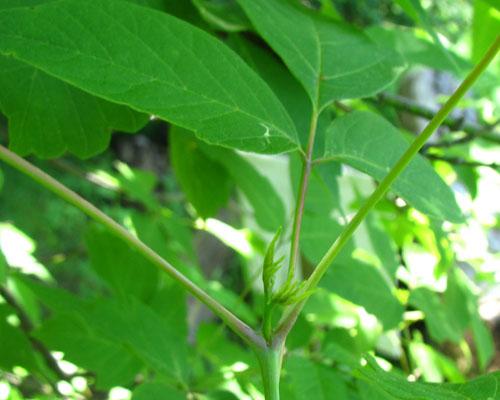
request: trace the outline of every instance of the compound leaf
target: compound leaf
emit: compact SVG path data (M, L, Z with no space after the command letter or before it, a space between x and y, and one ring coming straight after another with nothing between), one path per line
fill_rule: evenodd
M290 117L269 87L233 52L215 38L187 23L167 14L120 0L93 0L89 1L61 0L30 8L9 9L0 12L0 53L11 56L85 91L116 103L127 105L138 111L148 113L194 131L205 141L243 150L265 153L278 153L297 149L297 135Z
M323 18L302 6L287 0L268 1L264 0L239 0L239 2L260 34L278 54L307 91L316 109L321 109L331 100L367 96L373 94L387 86L395 79L402 65L402 60L397 54L389 50L380 48L357 29L338 22Z

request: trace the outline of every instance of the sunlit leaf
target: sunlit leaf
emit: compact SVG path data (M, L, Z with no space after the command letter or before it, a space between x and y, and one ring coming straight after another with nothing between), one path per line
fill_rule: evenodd
M356 304L364 307L368 313L375 315L382 322L384 330L389 330L397 327L402 318L403 312L403 306L396 297L394 293L395 288L384 278L384 274L375 267L355 260L350 261L342 260L336 262L327 272L319 285Z
M372 176L378 181L382 180L403 154L409 145L399 131L383 118L374 113L358 111L344 116L334 121L327 133L325 147L325 158L343 162ZM461 222L463 218L452 191L435 171L429 163L417 155L410 163L393 184L391 189L420 211L433 217L454 222Z

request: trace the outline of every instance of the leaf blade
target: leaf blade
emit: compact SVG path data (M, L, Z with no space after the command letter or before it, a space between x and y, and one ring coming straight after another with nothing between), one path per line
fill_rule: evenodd
M381 49L367 38L362 32L339 22L324 19L303 7L286 0L269 1L261 0L238 0L260 34L280 56L291 71L304 87L317 110L321 110L330 100L367 96L375 93L392 82L397 75L397 70L403 65L400 57L395 53Z
M119 104L125 104L139 111L150 113L175 124L193 130L205 141L244 150L266 153L278 153L297 149L296 132L288 114L269 88L241 59L210 35L172 16L126 2L115 0L81 2L74 0L63 0L39 6L33 9L13 9L0 12L1 53L11 55L85 91Z
M373 113L360 111L349 114L336 120L328 129L325 142L325 157L341 161L381 181L404 152L409 145L396 129L386 120ZM463 218L453 193L442 179L426 161L417 155L401 174L392 186L393 190L421 212L436 218L453 222L461 222ZM427 195L433 192L433 196Z

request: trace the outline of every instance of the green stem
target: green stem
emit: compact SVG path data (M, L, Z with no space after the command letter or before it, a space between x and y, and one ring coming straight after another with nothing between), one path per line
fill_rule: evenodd
M425 143L467 92L495 57L500 49L500 34L483 58L428 124L386 176L376 189L359 210L330 248L315 269L313 273L309 278L303 290L305 292L315 288L331 264L366 216L385 193ZM281 341L285 340L287 335L293 326L307 299L297 304L283 316L281 323L276 331L274 340Z
M104 213L77 194L32 164L0 145L0 159L30 177L79 209L93 219L101 224L110 232L114 234L135 249L154 264L169 275L174 280L208 307L224 321L227 325L253 348L266 348L264 338L187 278L149 247Z
M272 317L274 306L273 302L269 304L265 304L262 329L265 340L266 339L267 343L270 343L272 339Z
M265 398L267 400L279 400L280 397L279 392L279 387L282 353L282 346L278 349L269 348L262 350L256 350L256 355L258 359L261 371L263 381Z

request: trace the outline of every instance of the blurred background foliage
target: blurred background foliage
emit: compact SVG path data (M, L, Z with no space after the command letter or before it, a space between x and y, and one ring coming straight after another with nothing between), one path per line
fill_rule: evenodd
M500 367L500 178L499 171L500 65L499 58L422 153L454 191L467 222L457 225L430 219L389 193L356 234L348 262L324 278L323 290L312 296L288 339L282 386L283 399L323 398L334 391L339 399L391 399L368 380L354 379L350 373L359 366L363 355L369 351L384 369L424 382L460 382ZM111 235L90 223L84 215L11 168L0 165L0 399L104 398L117 399L263 399L258 366L250 351L208 311ZM276 226L291 218L297 182L297 159L287 156L266 157L215 150L179 129L153 118L136 135L114 132L108 149L84 161L68 154L47 161L31 156L33 162L123 224L195 282L247 322L257 325L262 315L260 272L263 254ZM359 0L302 0L303 4L326 17L360 26L376 43L400 51L408 65L398 82L378 96L335 103L325 111L325 123L354 110L375 110L412 138L500 32L500 8L495 0ZM352 214L375 187L375 180L350 168L330 164L315 168L310 185L302 238L301 274L306 277L340 228L334 222ZM173 14L214 34L238 51L238 44L247 40L276 61L276 55L253 33L250 22L234 0L142 1L136 2ZM1 119L0 142L6 146L9 140L6 117ZM285 240L278 248L280 254L288 253Z

